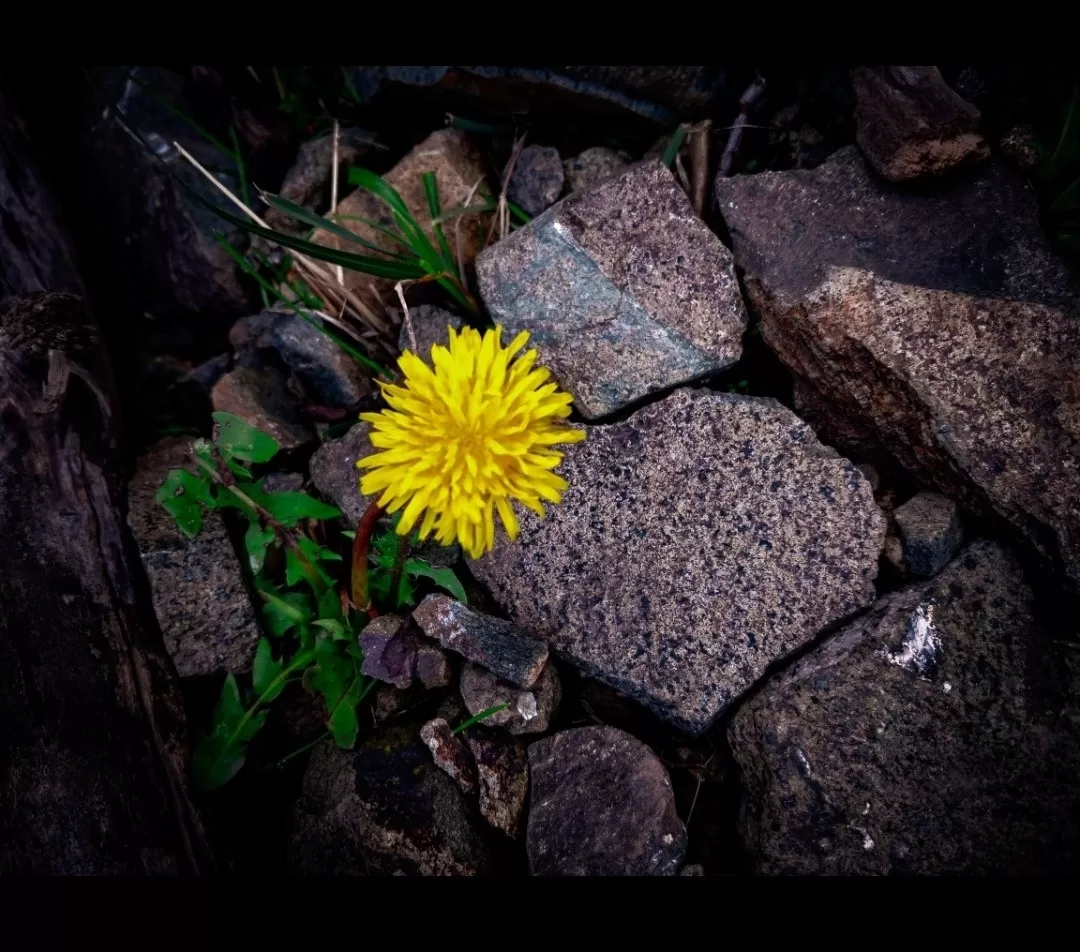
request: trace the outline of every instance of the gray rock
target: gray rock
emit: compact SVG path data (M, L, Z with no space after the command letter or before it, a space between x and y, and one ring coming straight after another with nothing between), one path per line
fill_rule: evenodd
M937 493L922 492L895 509L893 515L900 532L904 561L913 576L926 578L935 575L952 559L962 542L962 529L957 508L953 501Z
M810 428L775 400L684 389L640 410L621 424L590 428L587 440L567 447L560 471L571 487L543 520L522 512L520 536L513 545L498 533L494 550L470 565L513 621L592 676L624 692L690 733L701 733L772 664L810 641L821 629L872 602L878 561L886 526L866 480L854 465L819 443Z
M370 621L360 633L359 640L364 653L362 674L404 689L417 680L428 689L449 685L451 677L451 669L445 653L436 645L417 636L411 625L399 616L385 613Z
M507 188L507 198L516 204L529 215L534 217L545 211L559 199L564 187L565 174L561 158L556 148L537 145L531 145L524 148L519 155Z
M358 524L367 508L377 498L360 494L359 484L362 473L356 466L356 461L377 452L370 442L370 424L362 421L356 424L340 439L323 444L313 455L309 464L311 479L321 494L329 499L342 510L346 523L354 527ZM461 559L460 545L442 546L430 538L416 549L414 556L436 567L451 567Z
M213 387L229 369L232 361L231 354L222 354L204 362L182 377L177 383L181 384L192 383L207 393L211 392Z
M293 472L270 472L263 478L263 489L269 493L302 491L304 479L302 474Z
M1059 465L1080 453L1080 390L1074 368L1080 364L1080 301L1075 280L1048 247L1033 194L1020 177L1000 163L984 163L957 178L916 193L875 182L858 153L846 150L812 173L766 173L717 182L717 192L767 342L799 380L799 405L828 441L849 449L872 443L883 444L910 473L979 516L996 515L1011 523L1018 539L1080 585L1080 471Z
M282 450L296 449L314 440L314 432L302 419L296 402L288 391L284 376L274 368L255 368L239 366L219 379L212 390L211 399L215 411L225 411L241 418L251 425L277 440Z
M333 154L333 133L326 133L301 144L295 162L286 174L278 194L287 200L324 215L330 207ZM342 128L338 135L338 157L339 195L348 189L348 166L360 164L359 160L374 149L374 135L357 128ZM274 229L302 236L309 230L308 226L270 207L265 213L264 218Z
M468 748L453 732L446 720L437 717L423 725L419 735L430 751L436 765L453 780L465 794L471 795L477 792L477 767Z
M484 725L503 727L512 734L541 733L547 730L561 700L561 683L553 665L547 663L533 688L523 689L498 677L480 666L467 663L462 667L459 684L460 694L471 716L504 704L508 706L482 720Z
M611 727L579 727L535 742L528 749L532 789L526 841L531 873L546 876L591 875L598 876L675 875L683 861L687 832L676 811L673 791L666 768L648 747L630 735Z
M609 415L650 394L722 370L739 359L746 314L729 251L694 213L685 194L662 163L637 163L619 177L569 198L482 253L476 263L480 292L492 316L512 334L528 329L545 365L574 399L576 408L588 419Z
M930 174L942 174L960 165L990 156L988 145L978 131L979 110L949 87L935 66L893 66L880 68L858 67L851 70L851 79L856 98L855 116L858 144L878 173L888 181L899 182Z
M353 528L359 523L368 507L377 498L360 495L359 486L361 473L356 464L357 460L378 452L370 442L370 424L362 421L353 425L341 439L324 443L313 455L309 463L309 470L312 481L322 495L330 500L342 511L346 523Z
M1033 614L1033 598L1016 559L996 543L976 542L933 580L895 593L770 682L737 713L728 733L745 781L742 832L762 874L996 874L1023 875L1074 872L1080 859L1080 798L1075 781L1080 769L1080 672L1075 656L1064 656L1043 635Z
M528 761L524 745L518 739L507 739L499 735L497 731L475 725L464 732L465 740L472 754L478 775L480 812L495 829L514 839L519 837L524 816L528 793L529 777Z
M705 874L704 867L699 864L688 864L679 871L679 876L704 876Z
M289 313L280 313L274 325L272 341L275 349L312 398L330 408L350 409L373 390L368 374L358 362L329 337L300 316Z
M416 343L415 353L430 364L430 354L432 346L436 344L448 346L448 327L459 330L464 326L461 318L441 308L431 305L420 305L409 309L410 318ZM408 330L403 321L399 336L399 351L413 350L412 343L409 339Z
M548 648L546 643L525 633L511 623L473 610L446 595L433 594L426 597L412 612L413 619L428 636L437 640L445 647L480 665L497 676L522 688L534 687L548 658Z
M244 317L234 322L230 328L228 338L233 350L239 353L244 351L273 349L274 328L281 312L270 308L255 314Z
M575 158L565 160L563 164L567 190L572 193L583 191L608 180L622 173L630 163L625 155L605 147L594 147L584 151Z
M435 766L425 745L417 739L415 725L384 729L360 741L355 751L341 750L329 740L315 749L304 777L301 795L295 810L289 857L292 873L310 876L341 875L472 876L489 874L494 869L481 832L483 826L454 782Z
M260 631L247 591L241 566L219 513L205 510L200 534L191 540L182 534L169 514L153 499L172 468L194 468L186 461L191 439L173 436L158 443L137 461L135 474L129 485L129 525L140 551L150 583L154 606L167 648L180 677L216 675L226 672L240 674L250 670Z
M374 719L378 725L398 718L431 700L431 696L423 685L415 684L402 690L388 683L380 683L374 690Z

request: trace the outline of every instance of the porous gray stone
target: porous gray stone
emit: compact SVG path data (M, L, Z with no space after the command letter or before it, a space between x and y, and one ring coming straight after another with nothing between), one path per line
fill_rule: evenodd
M904 561L911 574L917 577L929 577L935 575L948 563L959 548L962 541L962 529L957 508L953 501L938 493L922 492L894 510L893 516L899 529Z
M417 737L416 726L385 728L361 741L354 751L340 749L330 740L314 749L295 810L289 857L292 872L308 876L344 875L469 876L490 874L494 868L481 832L484 823L475 815L455 783L432 763L428 750Z
M531 145L523 148L517 159L507 189L507 197L533 218L545 211L558 200L564 187L565 175L562 160L556 148L538 145Z
M1043 634L1033 613L1033 597L1017 559L997 543L982 541L970 546L933 580L894 593L768 683L736 713L728 734L745 783L741 828L759 874L846 875L1050 874L1076 871L1080 862L1080 792L1074 780L1080 771L1080 664Z
M613 413L648 395L724 369L739 359L746 314L729 251L694 213L684 192L661 162L640 162L618 177L567 199L479 255L476 266L480 292L493 318L512 334L526 329L541 358L586 418L593 419Z
M241 566L219 512L204 511L201 533L189 539L177 527L168 512L155 501L155 496L173 468L192 468L187 457L191 439L172 436L159 442L137 461L135 474L129 485L128 522L146 568L155 610L167 648L180 677L217 675L226 672L241 674L250 670L260 631L245 585Z
M403 320L399 336L399 350L403 352L407 350L413 351L427 363L431 364L430 356L432 345L448 346L448 328L452 327L458 331L464 326L461 318L441 308L431 305L420 305L409 309L409 314L415 340L415 350L409 338L408 329Z
M426 597L412 612L412 618L429 637L436 639L445 647L480 665L497 676L522 688L530 688L535 684L548 658L548 648L546 643L525 633L509 622L475 611L446 595L433 594Z
M470 565L513 620L590 675L627 694L687 731L700 734L775 662L807 643L823 628L870 603L886 526L868 482L854 465L818 442L810 428L775 400L684 389L640 410L621 424L589 428L586 441L568 446L560 470L570 487L543 520L522 512L520 536L512 545L500 530L493 550Z
M1048 247L1032 191L1012 169L992 161L915 193L875 181L857 151L843 150L814 172L768 173L717 181L717 194L767 342L797 378L796 404L827 440L848 450L877 443L926 485L954 499L978 516L999 516L1046 565L1080 583L1080 469L1060 463L1080 455L1080 300L1075 279Z
M531 873L544 876L597 875L601 876L676 875L686 847L686 829L677 814L670 779L664 765L646 745L617 728L601 726L571 729L533 743L528 750L531 780L531 800L526 841Z
M554 666L549 663L543 669L535 684L527 690L501 679L481 666L467 663L462 668L459 684L461 696L470 714L474 716L482 712L506 704L505 708L485 718L483 724L503 727L512 734L541 733L548 728L561 700L561 684Z
M611 149L604 147L594 147L586 150L574 158L565 160L563 164L567 189L571 192L579 192L604 182L622 173L630 163L627 157Z

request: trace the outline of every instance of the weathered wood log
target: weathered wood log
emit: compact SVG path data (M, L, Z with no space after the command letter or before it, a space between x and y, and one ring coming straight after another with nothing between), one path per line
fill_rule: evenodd
M22 135L0 98L0 295L8 295L0 304L0 874L188 874L210 871L212 859L203 828L187 789L187 748L182 701L150 602L148 586L123 515L123 478L118 465L113 381L94 318L78 294L52 292L49 288L81 286L65 236L55 220Z

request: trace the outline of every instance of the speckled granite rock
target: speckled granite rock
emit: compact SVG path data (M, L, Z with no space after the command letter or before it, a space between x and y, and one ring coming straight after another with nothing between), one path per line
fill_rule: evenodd
M465 740L473 756L477 771L479 786L479 804L481 813L493 827L513 839L519 837L528 797L529 773L526 751L521 741L514 738L508 739L496 731L479 724L464 731Z
M717 193L767 342L798 379L798 404L827 440L853 450L860 444L883 444L915 477L980 515L995 513L1012 524L1017 537L1080 585L1080 470L1060 463L1080 455L1080 298L1075 280L1046 244L1033 194L1020 177L999 163L986 163L917 193L875 182L858 153L847 149L813 172L769 173L717 181Z
M565 160L563 164L567 188L571 192L578 192L602 183L622 173L630 163L624 155L605 147L595 147L585 150L574 158Z
M239 417L277 440L283 450L295 449L314 440L314 431L301 418L298 406L286 388L286 380L280 372L270 367L255 369L245 366L238 366L219 379L213 388L211 396L214 410L227 412Z
M373 390L371 380L361 365L325 334L296 314L281 314L275 322L272 337L273 345L289 368L301 382L307 395L328 407L350 409Z
M962 541L962 529L957 508L953 501L937 493L922 492L895 509L893 515L900 533L904 564L913 576L927 578L940 571L954 556Z
M424 724L420 731L420 737L431 752L435 764L455 782L464 794L471 795L477 792L477 768L469 749L461 739L455 735L446 720L439 716Z
M561 700L561 683L553 664L545 665L536 683L526 690L502 679L479 665L467 663L462 666L459 684L460 693L469 713L474 716L484 711L505 704L509 706L484 719L486 725L503 727L512 734L541 733L547 730Z
M1080 664L1041 635L1019 562L996 543L974 543L932 581L897 592L764 686L736 715L728 733L746 785L741 827L760 874L993 874L1022 875L1076 872L1080 865L1080 727Z
M460 330L463 325L461 318L441 308L430 305L422 305L410 308L410 318L415 338L417 355L430 364L431 347L436 344L448 346L448 327ZM399 351L413 350L406 326L403 321L399 336Z
M480 293L492 316L512 334L528 329L545 365L574 399L576 408L589 420L611 414L647 395L726 368L739 359L746 316L730 253L693 211L684 192L661 162L642 162L616 178L567 199L482 253L476 261Z
M558 200L564 187L565 175L562 160L556 148L533 144L524 148L519 155L507 189L507 198L516 204L529 215L534 217L542 213Z
M525 633L509 622L475 611L446 595L433 594L428 596L413 610L412 617L428 637L436 639L445 647L480 665L499 677L523 688L530 688L536 683L549 655L546 643Z
M531 871L534 875L561 876L676 875L686 847L686 829L677 814L670 779L662 763L647 746L619 729L604 726L576 728L533 743L528 750L532 789L526 841Z
M893 66L879 68L857 67L851 70L851 79L856 98L855 117L859 146L880 175L890 181L898 182L929 174L941 174L965 163L989 157L989 147L978 131L979 110L947 85L936 66Z
M519 539L512 546L500 532L493 551L470 565L513 620L589 674L626 693L687 731L701 733L776 661L810 641L822 628L869 604L886 526L868 482L853 464L817 442L810 428L774 400L682 389L615 425L591 428L585 442L568 446L560 471L571 487L543 521L523 512Z
M260 632L244 581L241 566L219 513L205 510L200 534L190 540L177 528L171 516L153 499L172 468L193 468L186 462L190 438L172 437L159 442L137 461L136 472L130 483L128 521L141 554L151 586L154 605L166 647L181 677L249 672Z
M454 129L440 129L421 141L382 178L399 193L413 216L423 224L430 240L435 240L429 223L431 218L423 182L423 173L429 171L435 173L441 207L447 209L464 206L472 195L471 204L483 204L475 197L474 187L484 179L484 165L475 145L465 133ZM357 189L339 201L338 214L363 218L390 227L394 225L388 206L364 189ZM345 268L344 277L346 286L373 307L383 307L380 297L387 303L395 302L394 281L378 278ZM460 228L462 259L470 263L482 247L490 219L489 214L461 216ZM364 239L388 250L399 250L383 234L360 221L343 219L341 224ZM318 244L354 253L363 251L356 243L318 229L311 239ZM446 230L447 238L455 250L458 232L456 219Z
M474 876L492 873L492 865L480 829L484 823L475 816L454 781L436 767L414 726L386 728L361 740L354 751L341 750L329 740L315 749L306 772L300 799L296 805L290 850L290 867L295 874L315 876L338 875Z

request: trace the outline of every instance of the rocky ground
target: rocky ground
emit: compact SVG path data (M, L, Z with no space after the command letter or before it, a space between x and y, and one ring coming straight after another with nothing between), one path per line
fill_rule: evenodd
M432 592L402 616L382 615L360 634L366 673L376 678L353 750L325 740L279 769L269 766L324 730L307 694L296 685L240 775L202 800L219 845L236 870L365 875L1053 874L1080 870L1080 284L1029 179L1041 159L1030 132L1009 123L992 75L918 67L769 76L755 93L755 75L700 68L427 68L356 68L357 122L340 128L337 161L378 171L420 218L426 207L420 172L435 171L444 207L468 204L479 186L520 206L532 221L507 230L493 213L465 217L455 246L484 314L513 333L527 329L588 434L559 467L571 488L543 520L523 511L520 537L473 561L452 548L429 556L465 579L469 604ZM217 409L241 416L282 444L270 486L311 491L338 506L353 529L371 501L360 495L355 461L372 450L360 412L380 405L369 370L283 306L268 306L212 234L248 240L191 199L173 178L215 195L171 143L201 158L231 190L246 187L211 142L145 92L144 82L216 128L231 120L252 182L322 214L332 204L333 146L324 122L282 110L264 81L196 68L103 74L94 90L142 133L138 142L92 100L66 120L92 186L68 197L71 221L94 273L121 375L132 456L129 518L195 730L205 729L226 672L248 678L263 622L236 524L216 513L196 538L183 536L153 496ZM430 284L406 287L407 327L393 281L345 271L346 287L421 354L472 317ZM342 182L339 213L377 218L370 195ZM689 118L684 144L669 151L672 128ZM503 704L501 710L459 733L461 721ZM275 228L297 225L254 201ZM322 231L313 240L345 250L344 238ZM353 220L354 233L378 242L378 231Z

